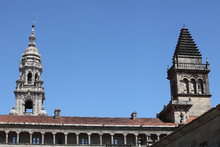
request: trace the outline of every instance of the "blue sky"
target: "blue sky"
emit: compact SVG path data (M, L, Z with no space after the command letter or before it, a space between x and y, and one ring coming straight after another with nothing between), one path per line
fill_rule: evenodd
M7 114L15 104L15 98L13 92L15 89L15 82L19 76L18 67L21 56L28 43L28 37L31 31L32 18L34 14L36 18L36 27L37 47L42 55L43 69L43 76L46 98L44 105L49 115L53 115L53 110L59 107L62 111L62 115L69 116L123 117L129 117L132 111L137 111L139 117L155 117L155 114L161 111L164 104L168 103L170 99L170 89L166 71L167 65L171 65L171 59L176 45L180 30L184 23L188 27L194 39L203 55L204 63L207 56L211 66L211 71L209 75L212 98L212 106L219 104L220 96L219 90L220 76L220 70L219 66L220 62L220 36L219 1L215 0L210 1L202 0L187 0L183 1L171 0L89 0L35 0L2 0L0 3L0 19L1 23L0 32L0 63L1 67L0 86L0 114Z

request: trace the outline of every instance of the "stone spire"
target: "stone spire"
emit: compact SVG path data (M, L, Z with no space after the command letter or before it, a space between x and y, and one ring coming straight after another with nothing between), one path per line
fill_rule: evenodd
M194 58L201 59L202 57L202 56L199 50L190 33L188 29L184 27L183 27L180 32L179 38L177 43L173 58L173 62L177 62L179 58Z
M35 26L33 23L32 27L32 31L30 36L29 37L29 42L28 46L22 55L22 59L21 59L19 68L20 76L18 80L16 81L17 87L16 85L16 90L14 91L16 99L16 106L10 112L11 115L46 115L46 111L45 111L43 106L43 102L45 98L44 93L43 82L41 78L42 70L41 56L40 55L37 48L36 47L36 38L34 32Z

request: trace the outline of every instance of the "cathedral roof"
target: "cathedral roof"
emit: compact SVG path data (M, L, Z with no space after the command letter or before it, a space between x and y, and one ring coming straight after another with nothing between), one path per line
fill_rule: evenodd
M201 54L199 50L190 33L188 29L184 27L185 28L182 28L180 33L178 41L176 47L174 54L174 58L176 55L176 57L181 56L193 57L197 57L201 58Z
M118 118L98 117L65 117L55 118L52 116L27 116L9 115L0 115L0 124L24 124L53 125L67 125L80 126L78 125L87 126L89 125L94 126L114 126L112 125L119 126L142 126L146 125L146 126L150 125L155 126L175 126L175 124L174 123L170 123L164 122L157 118L141 118L133 119L133 120L129 118Z

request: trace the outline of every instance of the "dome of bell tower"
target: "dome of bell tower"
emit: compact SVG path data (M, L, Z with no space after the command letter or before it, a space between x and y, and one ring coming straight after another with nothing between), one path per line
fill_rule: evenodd
M19 68L20 76L18 80L16 81L17 87L16 85L16 90L14 91L16 99L16 104L15 108L10 111L11 115L15 114L20 115L45 115L47 114L45 110L43 108L43 102L45 98L44 93L43 81L41 77L42 71L41 55L39 53L35 43L36 39L34 29L35 29L35 25L33 23L32 27L32 31L30 36L29 37L29 42L28 47L27 47L22 55Z

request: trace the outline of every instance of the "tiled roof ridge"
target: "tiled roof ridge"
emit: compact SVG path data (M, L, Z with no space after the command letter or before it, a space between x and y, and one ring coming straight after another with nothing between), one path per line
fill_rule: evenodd
M103 119L101 118L105 119L103 118L116 119L130 119L130 117L105 117L91 116L61 116L61 118L98 118ZM48 117L52 118L55 116L48 116L40 115L36 116L30 115L29 116L25 115L5 115L4 114L0 115L1 116L13 116L17 117L15 116L22 117ZM151 117L147 118L146 116L146 118L142 117L139 117L135 119L158 119L156 116L155 118Z
M53 118L53 116L28 116L10 115L0 115L0 122L1 124L8 123L26 123L49 124L85 124L92 125L96 124L98 125L102 124L107 125L167 125L169 126L174 125L173 123L165 122L157 118L139 118L135 119L125 118L98 117L66 117L66 116L58 118Z

